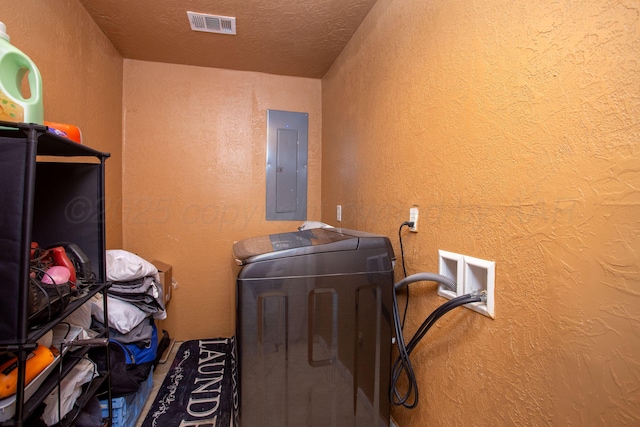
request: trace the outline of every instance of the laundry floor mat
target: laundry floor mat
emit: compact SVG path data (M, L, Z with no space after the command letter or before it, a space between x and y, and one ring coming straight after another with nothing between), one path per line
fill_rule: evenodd
M234 427L238 425L238 393L237 356L236 339L232 338L216 338L186 341L181 344L162 384L143 422L141 427L177 427L181 425L205 425L215 427Z

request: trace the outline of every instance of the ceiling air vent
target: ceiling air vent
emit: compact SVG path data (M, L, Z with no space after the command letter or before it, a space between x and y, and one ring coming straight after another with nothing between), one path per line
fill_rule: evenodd
M232 17L213 15L191 12L187 12L192 31L199 31L235 35L236 33L236 18Z

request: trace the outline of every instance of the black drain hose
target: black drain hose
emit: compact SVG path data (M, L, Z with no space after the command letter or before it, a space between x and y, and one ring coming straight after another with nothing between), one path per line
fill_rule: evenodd
M397 406L403 406L409 409L414 409L418 405L419 396L417 382L410 358L411 353L433 324L445 314L455 308L465 304L482 301L483 297L480 293L463 295L447 301L431 313L416 332L409 342L405 343L397 301L396 292L409 284L420 281L431 281L443 284L456 293L456 282L442 275L431 273L419 273L407 277L394 285L393 300L393 313L396 338L399 354L392 368L389 398L392 403ZM398 389L398 382L403 372L409 381L406 392L402 395Z

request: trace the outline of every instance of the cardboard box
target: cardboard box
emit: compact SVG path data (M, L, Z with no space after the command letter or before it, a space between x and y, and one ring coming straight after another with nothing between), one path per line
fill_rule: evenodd
M151 262L158 270L158 271L163 289L165 308L171 298L172 284L172 266L168 264L164 263L160 261L155 260Z

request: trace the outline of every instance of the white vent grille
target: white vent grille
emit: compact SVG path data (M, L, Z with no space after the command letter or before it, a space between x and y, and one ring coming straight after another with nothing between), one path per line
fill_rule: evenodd
M192 31L198 31L234 35L236 34L236 18L232 17L213 15L191 12L187 12Z

